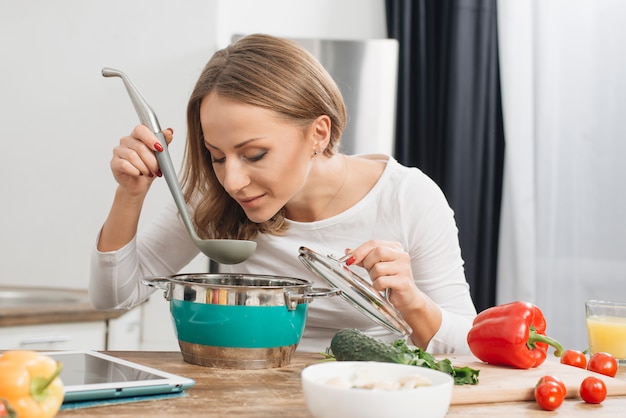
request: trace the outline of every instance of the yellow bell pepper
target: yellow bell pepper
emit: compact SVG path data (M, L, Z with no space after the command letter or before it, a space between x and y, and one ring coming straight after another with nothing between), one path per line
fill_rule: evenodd
M63 383L59 377L62 365L49 357L33 351L21 350L12 350L0 355L0 399L15 413L17 418L51 418L56 415L63 401L64 395Z

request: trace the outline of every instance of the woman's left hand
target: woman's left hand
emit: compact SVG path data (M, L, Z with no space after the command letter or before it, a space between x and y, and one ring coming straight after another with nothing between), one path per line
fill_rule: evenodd
M429 343L441 325L442 317L440 309L437 304L419 289L415 283L412 271L410 256L398 242L371 240L352 250L346 250L354 256L346 261L346 265L359 265L367 270L373 282L373 287L380 292L387 291L389 300L400 313L412 328L411 340L416 346L426 349Z
M399 243L387 241L371 240L350 251L354 258L350 264L359 265L367 270L373 282L373 287L377 290L382 292L387 290L389 300L400 312L417 309L425 304L425 295L416 287L413 276L409 254L405 251Z

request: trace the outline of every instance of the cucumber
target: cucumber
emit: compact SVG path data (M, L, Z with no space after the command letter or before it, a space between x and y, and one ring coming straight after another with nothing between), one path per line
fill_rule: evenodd
M406 364L411 364L414 359L413 355L402 351L394 346L369 336L356 329L342 329L335 334L331 341L330 350L335 359L339 361L373 361Z
M372 361L405 364L434 369L451 375L456 385L463 385L467 384L474 385L478 383L479 370L472 369L468 366L462 367L454 367L449 359L438 360L431 354L419 348L408 346L405 340L400 339L390 344L369 336L357 329L347 328L339 331L333 336L326 356L333 358L338 361Z

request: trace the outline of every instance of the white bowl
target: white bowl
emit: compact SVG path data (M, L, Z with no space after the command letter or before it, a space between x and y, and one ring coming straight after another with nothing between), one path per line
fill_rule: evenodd
M446 373L417 366L412 366L393 363L370 362L331 361L312 365L303 369L301 376L303 392L308 409L315 418L369 418L417 416L421 418L440 418L445 416L450 405L454 383L452 377ZM355 375L364 375L369 379L380 382L394 382L409 376L421 376L429 381L431 385L405 389L367 389L348 387L336 384L340 382L361 384L355 381Z

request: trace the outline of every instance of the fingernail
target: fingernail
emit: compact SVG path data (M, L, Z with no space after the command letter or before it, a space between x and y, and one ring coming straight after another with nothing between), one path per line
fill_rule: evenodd
M157 141L154 145L154 148L159 152L163 152L164 150L163 146L158 142Z
M353 254L347 253L345 255L337 259L340 263L345 263L352 255Z
M151 178L155 177L154 176L154 174L153 173L149 173L148 177L149 176Z
M166 130L168 130L172 135L174 132L173 128L166 128Z
M156 174L158 177L162 177L162 173L160 169L158 170L157 170Z
M354 256L352 256L348 258L345 263L346 263L347 267L348 266L352 265L355 261L356 260Z

